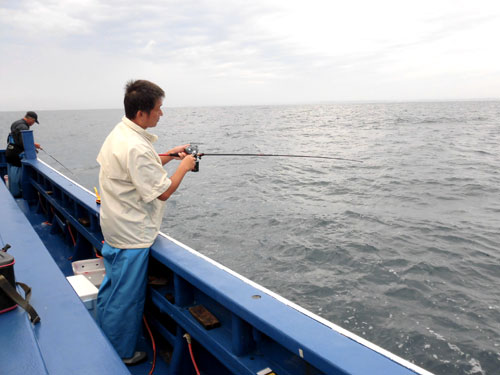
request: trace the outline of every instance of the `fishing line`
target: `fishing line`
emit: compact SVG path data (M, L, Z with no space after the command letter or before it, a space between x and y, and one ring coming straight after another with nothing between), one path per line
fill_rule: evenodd
M46 154L59 164L68 171L72 174L73 174L73 172L65 166L59 161L54 157L42 148L40 146L40 150L44 151Z

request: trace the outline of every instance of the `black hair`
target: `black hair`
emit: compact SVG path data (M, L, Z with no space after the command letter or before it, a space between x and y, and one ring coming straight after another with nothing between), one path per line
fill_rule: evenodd
M138 111L145 111L148 115L155 106L158 99L162 99L165 95L164 91L158 85L146 80L132 80L127 83L125 89L124 105L126 117L131 120L135 119Z

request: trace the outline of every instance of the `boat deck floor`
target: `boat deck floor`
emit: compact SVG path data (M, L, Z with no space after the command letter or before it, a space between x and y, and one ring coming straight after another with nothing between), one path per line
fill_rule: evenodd
M0 316L0 347L4 348L0 353L0 361L3 370L10 374L89 374L93 373L126 374L148 374L151 368L153 353L148 339L141 337L138 349L148 352L148 361L135 366L126 367L106 339L88 311L65 278L73 273L71 267L72 244L61 236L50 234L51 226L46 223L47 218L28 205L24 200L14 200L4 184L0 182L0 203L3 213L0 217L0 235L1 245L10 244L9 253L16 259L15 267L16 281L23 282L31 286L32 292L31 303L40 316L41 322L34 326L30 323L26 312L19 307ZM168 374L168 365L157 357L155 373Z
M47 222L46 216L42 213L36 213L35 207L29 207L25 200L17 200L19 206L44 244L47 248L54 261L65 276L70 276L74 274L71 266L72 256L74 252L72 244L62 236L51 234L51 224ZM145 351L148 356L148 360L142 363L132 366L126 367L133 375L145 375L150 372L154 355L150 339L142 334L138 343L138 350ZM168 374L168 366L157 354L154 373L159 374ZM146 330L143 332L147 334Z

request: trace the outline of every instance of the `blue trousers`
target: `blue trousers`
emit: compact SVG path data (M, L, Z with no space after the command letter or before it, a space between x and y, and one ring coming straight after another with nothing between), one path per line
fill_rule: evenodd
M97 322L121 358L129 358L133 356L136 350L136 346L141 330L147 282L147 271L149 255L149 248L133 249L122 249L114 248L105 243L101 250L106 270L106 275L100 287L97 299L97 311L96 318Z
M7 163L8 171L9 190L14 197L21 197L21 191L22 193L21 187L22 167L18 167L11 165Z

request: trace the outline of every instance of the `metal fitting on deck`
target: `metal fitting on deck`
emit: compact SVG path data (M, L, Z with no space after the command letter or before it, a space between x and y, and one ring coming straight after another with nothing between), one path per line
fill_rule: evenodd
M190 337L189 333L185 333L183 336L186 340L189 343L187 344L191 344L192 343L191 336Z

